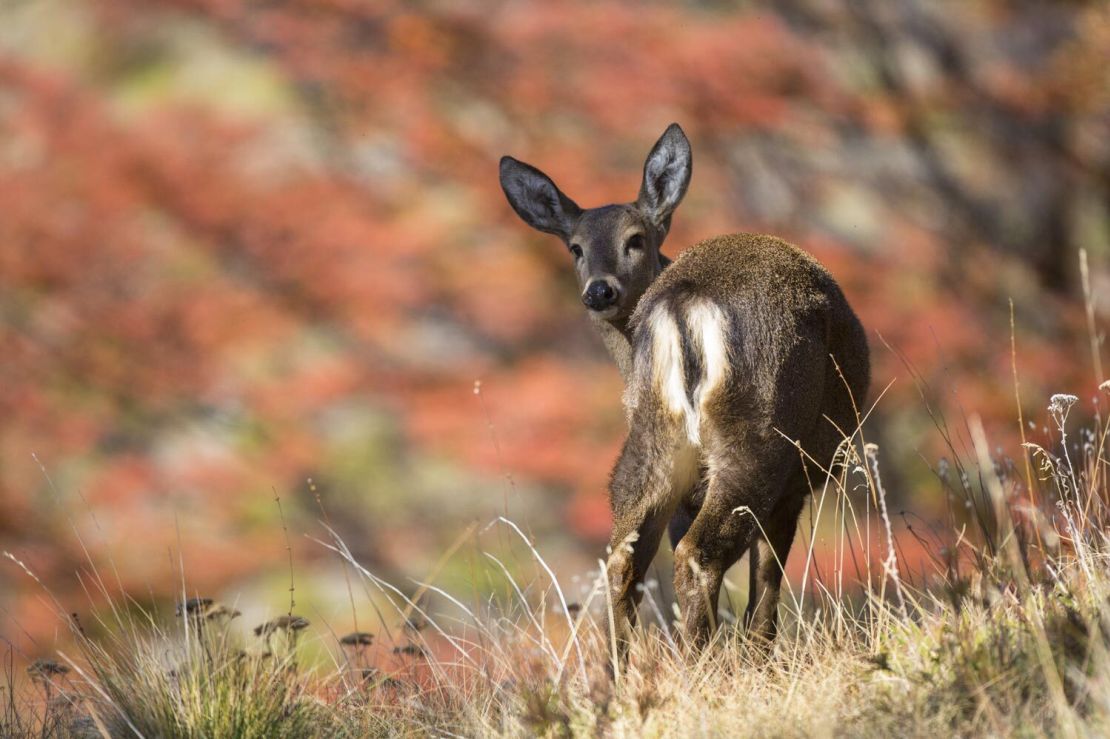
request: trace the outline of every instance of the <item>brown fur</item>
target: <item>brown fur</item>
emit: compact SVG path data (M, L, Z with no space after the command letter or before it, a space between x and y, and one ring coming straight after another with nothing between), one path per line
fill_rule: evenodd
M636 587L653 557L669 520L675 542L675 589L689 642L702 644L710 634L723 572L748 550L752 553L752 589L746 617L752 635L768 640L774 638L781 576L810 480L821 482L844 435L853 433L857 422L853 402L862 403L869 383L868 349L864 332L834 280L811 256L775 237L739 233L707 240L685 251L645 292L630 322L635 365L630 392L639 397L632 411L629 436L612 475L610 490L614 515L613 550L627 542L629 556L616 557L609 570L618 633L626 637L639 599ZM687 445L680 422L660 408L662 404L641 365L650 362L651 329L646 317L661 304L681 315L681 307L700 297L721 306L728 326L730 356L726 381L707 403L698 457L705 469L704 486L673 485L669 473ZM805 466L795 440L812 460ZM688 373L687 386L697 383Z

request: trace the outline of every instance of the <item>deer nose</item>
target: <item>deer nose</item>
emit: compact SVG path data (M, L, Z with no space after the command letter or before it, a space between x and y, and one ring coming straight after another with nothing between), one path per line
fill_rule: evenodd
M597 279L588 284L582 298L584 304L592 310L601 311L613 306L618 300L619 293L609 281L604 279Z

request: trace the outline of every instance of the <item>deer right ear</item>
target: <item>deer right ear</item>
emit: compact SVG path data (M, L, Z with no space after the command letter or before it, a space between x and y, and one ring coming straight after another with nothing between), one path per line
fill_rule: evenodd
M692 155L689 142L678 123L672 123L656 143L645 161L642 184L637 203L656 224L668 231L671 216L683 198L690 182L692 171Z
M566 241L582 211L577 205L560 191L549 177L538 169L505 155L500 161L500 184L510 204L518 215L528 224L537 230L556 235Z

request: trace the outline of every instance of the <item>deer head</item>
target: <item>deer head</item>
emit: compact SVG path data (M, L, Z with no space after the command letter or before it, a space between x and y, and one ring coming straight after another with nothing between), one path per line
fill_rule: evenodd
M673 123L664 132L646 159L639 195L634 202L583 209L561 191L549 177L537 168L508 156L502 158L500 164L500 182L510 204L524 221L537 230L559 236L571 254L583 302L592 318L614 322L626 321L647 288L661 272L667 261L659 251L670 227L672 215L686 193L692 174L692 156L689 142L679 125Z

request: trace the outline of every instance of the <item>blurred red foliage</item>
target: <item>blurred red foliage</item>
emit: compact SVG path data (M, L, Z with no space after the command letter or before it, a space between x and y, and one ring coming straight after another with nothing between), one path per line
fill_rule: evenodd
M1110 53L1110 12L1080 3L1040 10L978 0L943 19L922 7L900 14L878 3L754 3L737 10L613 2L411 4L336 0L254 3L229 0L106 0L79 11L87 48L63 64L13 50L0 57L0 526L0 537L52 584L80 565L84 556L57 511L93 510L103 528L92 556L126 562L126 585L144 588L173 570L160 555L175 538L174 513L185 518L195 578L214 587L273 562L281 528L243 524L276 490L303 497L306 475L370 498L386 494L330 469L343 408L368 405L390 417L402 459L443 458L489 482L505 474L548 491L546 525L598 541L608 529L604 484L623 432L619 380L581 314L559 246L519 225L496 184L496 158L510 152L544 167L568 193L586 205L632 198L645 150L669 121L680 120L694 141L695 184L675 221L667 252L727 230L772 230L808 248L831 267L871 331L876 394L897 377L874 419L890 454L892 493L935 513L918 457L945 453L930 435L922 400L959 420L970 409L996 421L1000 445L1015 435L1008 300L1014 299L1020 371L1030 409L1051 392L1091 388L1075 281L1076 246L1089 244L1105 276L1110 140L1105 60ZM177 69L184 79L216 49L240 66L261 65L277 100L240 109L222 103L256 95L210 77L203 93L145 92L146 76ZM359 514L348 523L366 539L364 555L400 568L391 521ZM502 493L492 488L469 515L499 513ZM426 525L455 533L461 521L446 518ZM403 490L378 509L406 506ZM316 516L313 501L297 499L303 516ZM188 52L198 32L208 45Z

